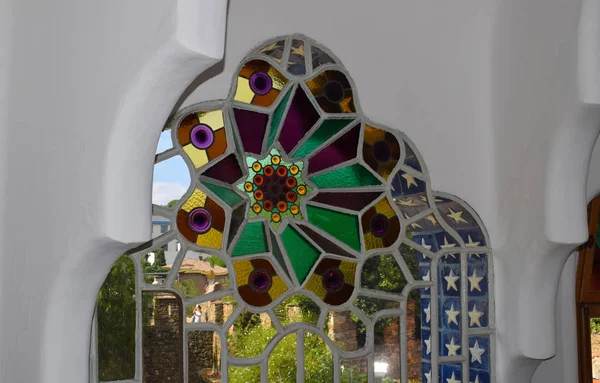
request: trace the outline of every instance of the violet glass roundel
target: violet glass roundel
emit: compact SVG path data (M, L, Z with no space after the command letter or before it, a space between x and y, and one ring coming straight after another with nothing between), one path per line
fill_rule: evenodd
M209 211L203 208L196 208L190 212L189 217L189 225L192 230L198 233L203 233L208 232L211 227L212 221L212 217Z
M373 235L377 237L383 237L388 234L390 223L389 225L389 220L385 215L381 214L377 214L371 219L370 226L370 230Z
M272 86L272 82L271 77L267 74L263 72L256 72L251 75L250 80L250 86L253 92L259 95L265 95L271 90Z
M264 269L256 269L250 274L248 283L253 290L257 292L267 292L270 288L272 283L272 279L270 274Z
M342 272L337 268L333 268L326 270L322 277L322 282L323 286L326 290L330 292L334 292L339 291L343 287L344 283L344 277Z
M199 149L207 149L213 144L214 140L214 133L212 129L207 125L203 124L199 124L194 127L191 131L190 136L192 144Z

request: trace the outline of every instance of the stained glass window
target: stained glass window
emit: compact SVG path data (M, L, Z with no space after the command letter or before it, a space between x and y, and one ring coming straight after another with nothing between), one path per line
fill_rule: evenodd
M488 236L477 214L459 198L432 190L429 173L418 151L404 133L369 120L361 110L355 85L343 65L328 49L304 35L292 35L271 40L250 51L238 68L227 100L205 102L187 107L172 118L165 128L173 142L155 158L157 165L179 155L186 163L191 181L184 195L168 204L154 204L153 213L170 224L169 229L128 254L135 264L139 335L135 379L147 382L172 381L195 382L361 382L493 383L494 329L492 262ZM147 255L175 241L179 251L161 265Z

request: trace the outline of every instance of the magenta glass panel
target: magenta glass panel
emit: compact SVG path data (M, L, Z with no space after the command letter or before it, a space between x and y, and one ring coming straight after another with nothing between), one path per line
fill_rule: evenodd
M234 109L234 115L238 129L239 135L243 145L244 151L256 154L260 154L261 152L263 139L266 131L266 127L268 119L268 115L256 112L239 109Z
M360 125L357 125L343 135L331 144L320 151L313 157L309 160L308 171L310 173L314 173L355 158L357 153L357 148L360 135Z
M237 158L234 154L230 154L219 162L210 168L206 170L202 175L213 178L230 184L233 183L242 177L242 172L239 165Z
M313 106L302 88L299 87L290 106L286 116L284 122L279 138L279 140L284 150L289 153L319 119L319 115Z

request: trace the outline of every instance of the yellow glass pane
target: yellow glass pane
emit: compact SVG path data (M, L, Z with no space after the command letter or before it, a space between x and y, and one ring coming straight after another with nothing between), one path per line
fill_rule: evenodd
M237 81L237 85L235 97L234 96L235 101L238 101L246 103L251 103L251 102L256 94L251 90L249 80L240 76Z

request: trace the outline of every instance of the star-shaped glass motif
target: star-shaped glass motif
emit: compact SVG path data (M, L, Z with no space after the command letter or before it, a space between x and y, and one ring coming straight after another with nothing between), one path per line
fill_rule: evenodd
M247 156L246 161L249 171L249 175L245 181L236 186L247 194L251 202L251 206L248 212L248 217L266 217L276 230L284 219L289 218L303 219L299 204L302 198L311 192L312 188L304 182L302 175L304 166L303 161L296 161L292 162L285 159L277 149L273 148L268 155L261 159Z

